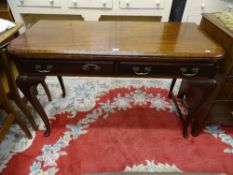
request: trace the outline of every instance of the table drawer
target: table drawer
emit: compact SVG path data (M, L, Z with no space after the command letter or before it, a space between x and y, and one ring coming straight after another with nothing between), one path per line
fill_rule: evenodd
M17 6L26 7L61 7L61 0L17 0L16 3Z
M159 63L147 62L136 63L130 62L121 62L119 65L118 70L118 74L124 75L126 76L157 77L173 77L182 78L203 77L207 77L211 78L216 71L215 66L212 64L182 64L184 65L178 64Z
M69 8L96 8L94 9L98 8L99 10L99 8L104 9L111 9L113 5L112 2L112 0L69 0L68 3Z
M142 0L144 1L140 0L120 0L120 8L125 9L163 9L165 5L166 1L167 0Z
M97 61L99 62L91 61L55 61L57 62L51 61L27 61L23 60L25 61L20 61L18 65L19 66L19 70L26 74L30 74L51 75L84 75L91 76L106 75L110 76L114 74L114 66L113 62L109 61L107 62Z

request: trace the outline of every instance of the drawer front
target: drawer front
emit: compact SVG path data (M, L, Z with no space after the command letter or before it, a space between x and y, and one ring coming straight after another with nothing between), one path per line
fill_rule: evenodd
M17 0L16 3L17 6L26 7L61 7L61 0Z
M120 62L119 65L118 70L118 74L122 75L123 76L127 76L148 77L167 77L172 78L170 77L185 78L207 77L211 78L216 71L213 65L213 64L198 65L192 64L185 64L181 65L179 64L175 65L177 64L158 63L158 64L151 62L153 63L147 62L136 63L126 62Z
M125 9L163 9L165 5L166 1L167 0L142 0L144 1L140 0L120 0L120 8Z
M220 10L218 4L219 4L219 0L193 0L190 6L189 11L190 12L198 12L202 13L207 12L213 12L218 11Z
M233 12L233 1L231 0L219 0L217 5L218 7L218 11Z
M57 62L49 61L22 61L18 63L19 69L19 70L26 74L30 74L51 75L88 75L92 76L99 75L113 75L114 73L114 66L113 62L105 62L97 61L99 62L89 61L55 61Z
M233 3L232 0L193 0L190 5L189 12L197 12L201 13L212 12L216 12L223 11L230 12L232 11L232 7Z
M95 8L107 9L111 9L113 7L112 0L69 0L68 3L69 8L93 8L97 9Z

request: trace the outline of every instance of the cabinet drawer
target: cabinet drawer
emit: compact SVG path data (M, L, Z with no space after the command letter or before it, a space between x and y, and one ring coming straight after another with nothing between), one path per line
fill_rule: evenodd
M95 8L107 9L111 9L113 5L112 2L112 0L69 0L68 3L69 8L93 8L97 9Z
M220 103L215 103L211 109L206 122L208 124L216 124L229 125L233 125L233 113L232 115L233 109L233 102L227 102L223 103L224 102Z
M105 75L110 76L114 74L114 66L113 62L105 62L97 61L99 62L89 61L55 61L57 62L49 61L27 61L23 60L25 61L20 61L18 65L19 66L19 70L23 72L23 73L30 74L51 75L88 75L86 76Z
M218 11L233 12L233 1L231 0L219 0L217 5L218 9Z
M185 78L190 77L188 78L197 77L209 77L211 78L215 72L213 64L204 64L200 65L196 64L182 64L184 65L178 64L159 63L147 62L136 63L130 62L120 62L119 65L118 70L118 74L122 75L123 76L131 76L152 77L170 77Z
M199 13L208 12L215 12L220 10L220 7L218 6L219 2L219 0L194 0L193 2L192 0L189 10L189 12L201 12Z
M142 0L144 1L140 0L120 0L120 8L125 9L163 9L165 5L166 0Z
M61 0L17 0L16 3L17 6L26 7L61 7Z

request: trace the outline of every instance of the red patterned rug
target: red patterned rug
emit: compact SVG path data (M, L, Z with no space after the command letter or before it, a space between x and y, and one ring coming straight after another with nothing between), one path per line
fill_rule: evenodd
M52 129L51 136L46 139L43 135L43 131L38 131L34 133L35 137L29 148L21 152L16 152L9 161L2 166L2 175L50 175L59 174L64 175L107 172L123 172L121 171L139 172L207 172L211 173L222 172L233 175L233 129L214 126L207 127L200 136L194 138L190 134L188 139L184 139L182 136L180 121L174 109L173 104L169 98L167 89L144 86L137 87L132 85L128 87L122 87L110 88L105 94L99 94L93 102L86 93L82 93L82 98L78 98L79 104L90 104L79 109L77 113L72 112L68 107L76 104L69 104L67 107L67 99L63 100L62 105L66 106L68 110L62 110L51 119L51 125ZM79 86L78 93L83 87ZM87 90L91 93L91 88Z

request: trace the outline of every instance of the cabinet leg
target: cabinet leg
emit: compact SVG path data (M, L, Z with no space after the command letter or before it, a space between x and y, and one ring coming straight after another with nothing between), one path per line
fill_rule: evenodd
M38 84L43 82L45 79L45 77L43 76L34 77L26 76L19 76L18 78L17 76L16 82L18 86L24 95L29 101L38 113L43 121L45 125L46 129L45 133L44 134L45 136L49 136L50 134L50 126L49 121L47 115L44 110L40 103L36 97L36 88Z
M14 99L14 100L19 108L20 108L27 118L32 126L34 130L37 130L38 128L36 124L32 115L28 109L27 110L26 104L20 96L19 93L18 88L15 83L15 77L13 73L14 67L13 63L9 61L9 59L5 50L1 52L1 58L3 63L3 67L7 76L8 86L9 84L11 98Z
M29 111L26 106L23 102L23 100L19 97L15 97L15 101L17 105L22 111L30 122L34 130L37 130L38 128L38 126L37 126L33 117Z
M2 102L2 104L4 108L8 114L12 114L15 118L15 120L18 124L20 127L24 132L29 139L33 138L32 137L31 133L30 131L20 118L15 110L10 103L10 102L7 97L5 93L4 89L0 81L0 91L1 91L3 95L0 95L0 99Z
M16 123L20 126L25 133L28 138L31 139L32 137L31 133L27 127L23 122L18 116L15 116Z

